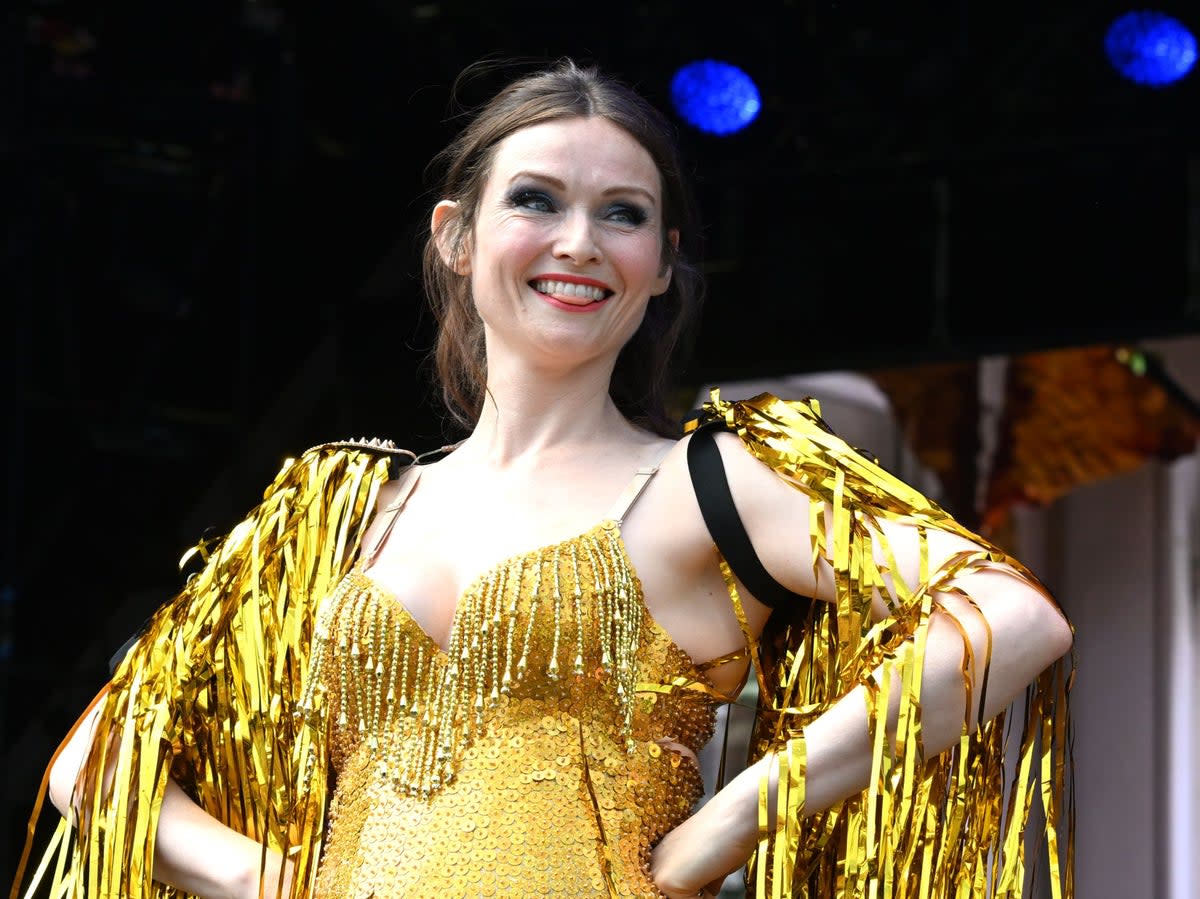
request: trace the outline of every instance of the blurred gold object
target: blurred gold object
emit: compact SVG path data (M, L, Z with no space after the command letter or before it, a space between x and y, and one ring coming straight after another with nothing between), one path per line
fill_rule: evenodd
M1155 370L1153 357L1133 347L1097 346L1029 354L1013 358L1009 364L1005 403L999 427L998 448L987 488L983 524L987 529L998 527L1015 504L1046 504L1082 485L1130 471L1153 459L1168 461L1193 451L1200 437L1200 417L1193 403L1173 393L1166 378L1149 376Z
M923 465L936 474L942 487L945 505L961 523L973 528L976 524L975 497L977 474L976 459L979 449L979 400L978 361L962 361L869 371L868 375L886 394L902 433L905 445L913 451Z

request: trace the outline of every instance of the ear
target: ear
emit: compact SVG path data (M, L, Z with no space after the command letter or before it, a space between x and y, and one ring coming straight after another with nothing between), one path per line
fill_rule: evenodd
M462 225L458 202L450 200L442 200L435 205L431 218L431 230L435 244L444 264L457 274L465 276L470 273L470 255L466 240L459 241L460 230Z
M663 264L660 270L654 287L652 293L653 297L665 293L670 284L672 272L672 267L668 264ZM678 229L669 229L667 237L674 249L678 251L680 235Z

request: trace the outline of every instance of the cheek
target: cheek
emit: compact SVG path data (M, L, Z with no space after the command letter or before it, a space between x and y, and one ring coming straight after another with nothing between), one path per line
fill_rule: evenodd
M655 280L660 276L664 268L662 246L656 236L650 236L626 248L622 255L622 266L626 272L628 280L642 284Z
M487 231L487 239L480 245L476 254L476 263L485 272L517 274L537 258L545 244L545 238L537 228L521 222L505 222Z

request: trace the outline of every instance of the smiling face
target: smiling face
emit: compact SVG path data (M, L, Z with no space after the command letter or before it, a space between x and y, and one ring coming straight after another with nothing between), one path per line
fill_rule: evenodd
M489 357L498 352L519 352L535 365L562 368L605 359L611 364L640 324L650 298L666 291L671 271L664 263L661 179L652 158L632 136L605 118L566 118L527 127L510 135L497 146L466 251L454 267L471 278L472 295L485 328ZM439 204L442 217L454 214L452 204Z

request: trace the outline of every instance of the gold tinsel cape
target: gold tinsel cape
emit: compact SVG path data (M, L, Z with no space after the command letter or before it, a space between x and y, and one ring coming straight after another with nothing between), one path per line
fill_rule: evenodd
M1041 847L1055 899L1072 896L1071 821L1065 795L1069 773L1068 671L1062 662L1050 668L1027 692L1019 743L1006 769L1004 714L963 735L957 746L927 761L920 747L920 680L928 622L949 579L1003 561L1036 586L1034 575L829 431L815 402L785 402L767 394L742 402L723 402L715 392L698 423L717 422L740 436L748 450L813 500L809 539L836 571L836 600L776 609L758 641L746 630L758 687L758 715L750 749L751 761L774 751L780 761L775 820L769 820L766 784L760 794L760 846L749 866L748 887L755 897L922 899L1028 896L1027 841L1034 799L1039 797L1045 824ZM363 444L316 447L285 466L253 513L232 531L181 595L161 610L115 674L102 718L111 723L112 741L99 740L82 776L83 826L69 833L64 821L33 879L35 884L54 866L50 895L111 899L179 895L150 879L158 807L169 774L211 814L296 860L296 897L306 896L321 849L328 776L323 738L297 714L317 605L351 565L379 487L388 477L387 454ZM865 793L820 814L804 817L804 725L860 684L866 686L874 749L871 785ZM872 552L878 518L958 533L986 547L951 560L912 585L898 583L889 618L872 622L871 592L885 582ZM893 735L884 732L890 679L873 676L889 660L903 673L899 723ZM97 775L115 757L120 790L99 790ZM735 611L746 626L733 574L721 560ZM984 685L989 661L968 655L964 679L976 665ZM829 535L820 515L828 503L835 514Z
M388 478L389 452L364 442L319 446L286 463L265 492L263 501L215 547L197 547L208 556L206 565L174 600L159 609L113 676L100 720L112 739L97 738L80 778L81 826L71 829L62 821L33 879L35 885L53 865L51 896L127 899L178 896L182 893L151 880L158 811L170 776L211 815L293 858L297 885L310 882L322 845L327 788L325 743L297 712L308 661L317 604L332 590L354 559L379 488ZM100 776L115 759L114 789L101 789Z

